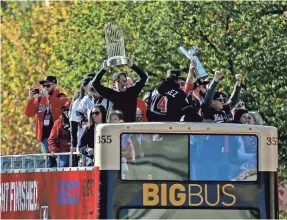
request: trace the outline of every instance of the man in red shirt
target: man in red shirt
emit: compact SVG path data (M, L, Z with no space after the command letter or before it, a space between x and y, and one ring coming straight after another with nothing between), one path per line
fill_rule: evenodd
M24 114L29 117L33 117L36 116L36 136L37 140L41 142L42 150L45 153L49 153L48 146L48 139L54 123L57 119L59 119L62 113L61 110L61 106L65 105L65 103L70 102L68 98L64 93L60 93L57 88L57 81L56 77L52 76L47 76L39 82L43 88L39 89L29 89L29 97L27 103L25 107ZM51 164L51 160L48 161L48 167L52 166Z

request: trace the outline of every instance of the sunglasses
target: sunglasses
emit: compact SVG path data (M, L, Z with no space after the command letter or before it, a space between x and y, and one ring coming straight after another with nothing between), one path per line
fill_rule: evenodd
M252 116L248 116L250 115L246 116L246 119L251 120L252 118Z
M54 85L52 84L44 84L43 87L46 88L50 88L51 85Z
M215 99L218 101L224 103L224 99Z
M92 115L96 115L96 116L100 115L100 112L98 111L94 112L92 112Z

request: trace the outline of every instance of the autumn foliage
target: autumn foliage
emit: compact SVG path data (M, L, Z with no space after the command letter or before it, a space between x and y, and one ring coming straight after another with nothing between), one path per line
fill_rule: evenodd
M2 66L1 99L2 112L1 123L1 154L15 154L25 152L40 152L40 146L35 137L35 120L24 116L23 111L28 95L28 89L38 87L38 81L48 74L55 75L58 79L60 88L71 98L85 72L97 71L106 57L103 27L105 23L117 20L124 28L127 55L131 57L141 67L150 74L148 86L152 87L158 84L160 78L164 77L168 68L188 68L188 60L177 51L178 46L190 47L196 43L200 49L198 55L203 65L212 77L215 69L223 69L226 74L220 88L230 93L233 86L235 73L241 72L244 76L244 82L247 87L243 92L242 97L249 109L257 110L262 114L267 125L275 126L279 129L280 165L282 173L286 174L287 125L286 100L287 90L286 67L287 33L286 29L287 15L286 2L282 1L270 2L242 2L238 1L226 2L183 2L179 1L127 2L100 1L94 2L51 2L49 7L42 2L7 2L1 5L2 22L1 55Z

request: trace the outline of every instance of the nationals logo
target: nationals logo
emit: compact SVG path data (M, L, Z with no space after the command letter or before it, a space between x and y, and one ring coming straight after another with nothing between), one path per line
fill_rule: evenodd
M49 110L49 106L47 105L39 104L38 112L45 112L47 110L48 111Z

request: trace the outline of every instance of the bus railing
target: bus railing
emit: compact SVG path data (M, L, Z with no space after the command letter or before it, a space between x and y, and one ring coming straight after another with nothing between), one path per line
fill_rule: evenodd
M44 153L32 154L10 155L0 156L1 162L1 172L5 172L6 170L23 169L27 169L48 168L54 168L52 167L48 167L48 157L51 156L55 156L56 158L57 164L57 168L59 168L60 163L59 156L64 155L69 155L69 167L73 167L73 156L81 156L81 166L86 166L86 156L78 152L64 152L60 153Z

